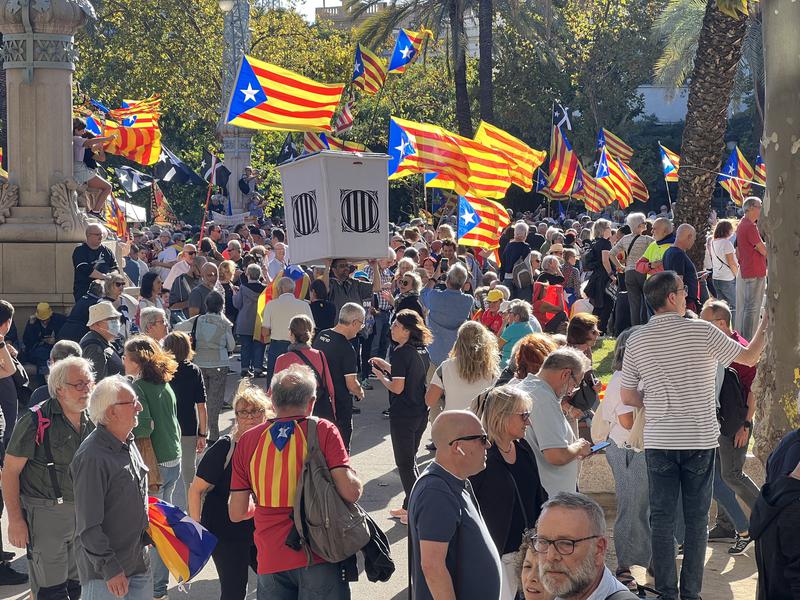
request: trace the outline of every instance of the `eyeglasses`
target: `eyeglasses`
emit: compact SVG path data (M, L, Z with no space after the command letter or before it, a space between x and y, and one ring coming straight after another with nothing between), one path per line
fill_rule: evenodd
M569 370L570 379L574 382L576 388L580 386L580 382L575 376L572 370Z
M529 421L531 412L527 411L523 411L525 412L516 413L517 415L521 417L521 419L525 422Z
M574 540L570 539L547 540L547 539L538 537L534 535L530 537L534 550L539 553L544 553L548 552L549 546L553 545L556 550L559 554L564 556L573 554L577 543L601 537L597 535L594 535Z
M473 435L469 435L456 438L449 442L448 446L451 446L455 443L459 441L469 441L480 440L482 445L487 446L489 445L488 434L475 434Z
M239 410L235 412L236 416L248 418L252 418L257 417L265 413L265 409L252 409L250 410Z
M411 285L411 281L405 280L401 280L400 283L402 285Z
M76 383L65 382L65 384L79 391L86 391L94 386L94 381L81 381Z
M114 403L113 406L117 406L134 405L138 403L138 400L134 400L136 401L120 402Z
M114 286L122 288L125 287L125 283L123 282L114 282Z

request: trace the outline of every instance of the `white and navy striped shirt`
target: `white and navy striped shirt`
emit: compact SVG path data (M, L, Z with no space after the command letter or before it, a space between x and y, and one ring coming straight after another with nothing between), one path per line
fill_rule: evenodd
M719 428L716 416L715 385L718 363L727 366L743 351L742 346L709 323L698 319L686 319L675 313L656 315L643 327L632 334L627 342L622 371L622 388L635 389L642 383L646 413L644 436L644 449L660 449L679 450L716 448L718 444Z

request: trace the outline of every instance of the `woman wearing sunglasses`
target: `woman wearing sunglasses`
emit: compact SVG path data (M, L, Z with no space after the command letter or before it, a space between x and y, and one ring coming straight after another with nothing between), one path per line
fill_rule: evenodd
M487 450L486 469L470 478L477 499L487 527L501 557L504 574L500 600L512 600L517 597L519 582L517 568L517 558L524 531L535 526L543 502L548 498L541 484L533 450L524 438L529 421L532 402L528 395L515 387L503 386L494 389L490 392L479 416L492 446Z
M419 275L413 271L409 271L399 276L398 281L399 293L394 300L395 310L395 314L399 313L401 310L408 309L418 313L423 320L425 318L423 306L420 301L420 291L422 287L422 281Z

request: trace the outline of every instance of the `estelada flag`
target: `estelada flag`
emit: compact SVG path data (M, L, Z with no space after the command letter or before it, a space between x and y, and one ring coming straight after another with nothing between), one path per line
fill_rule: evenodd
M299 266L293 265L287 265L272 281L259 296L255 318L253 334L253 338L265 343L270 339L262 336L262 318L264 309L268 302L279 296L278 284L282 277L290 277L295 283L295 287L294 294L297 299L305 299L311 282L310 277Z
M394 48L389 61L388 72L403 73L408 65L415 61L420 53L421 47L426 37L433 37L433 32L425 28L421 28L419 32L406 29L401 29L398 33Z
M149 114L142 117L142 122L136 121L130 127L123 126L110 119L103 122L103 135L115 138L104 145L104 149L107 153L122 156L143 165L152 165L158 161L161 153L161 132L156 120L155 125L144 126L144 120L151 121L153 116Z
M352 78L352 82L354 86L362 90L369 95L374 95L378 93L384 84L387 76L387 69L385 61L379 57L373 52L367 48L357 44L355 49L354 68Z
M128 240L128 230L125 215L113 195L109 195L106 201L105 208L105 218L107 228L114 232L119 240Z
M252 129L299 131L331 131L331 120L339 104L344 84L329 84L321 83L281 67L245 55L241 60L226 112L226 123Z
M165 565L179 583L186 583L199 573L208 561L217 543L217 538L178 507L154 497L148 497L148 533Z
M250 482L257 506L272 508L288 508L294 506L297 484L300 477L308 450L306 437L299 421L292 420L286 421L274 421L262 431L249 465Z

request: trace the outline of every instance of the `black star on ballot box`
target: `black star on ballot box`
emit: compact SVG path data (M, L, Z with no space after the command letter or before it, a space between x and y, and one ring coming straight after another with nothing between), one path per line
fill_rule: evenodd
M390 157L384 154L323 151L304 155L278 166L283 186L287 238L293 263L299 264L332 257L346 257L350 259L386 258L389 241L388 222L388 193L387 164Z

